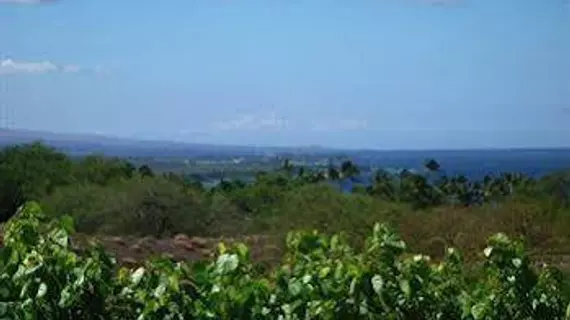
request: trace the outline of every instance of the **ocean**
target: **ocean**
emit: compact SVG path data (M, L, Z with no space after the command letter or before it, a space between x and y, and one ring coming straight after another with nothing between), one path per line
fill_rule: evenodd
M362 167L392 169L404 169L420 171L424 170L423 165L426 159L433 158L441 165L441 172L450 175L464 175L471 179L480 179L487 174L497 174L503 172L519 172L534 177L540 177L552 172L562 170L570 170L570 149L524 149L508 150L475 150L441 151L373 151L356 152L347 156Z
M373 176L373 172L377 169L382 169L390 171L397 171L405 169L418 172L425 171L424 164L427 159L435 159L441 166L439 173L450 176L463 175L472 180L480 180L486 175L491 174L495 176L505 172L521 173L535 178L539 178L550 173L563 170L570 170L570 149L527 149L503 150L465 150L443 151L430 150L424 151L362 151L344 152L340 156L336 154L334 158L349 159L359 166L362 174L354 180L365 186L371 183ZM346 180L339 182L341 189L346 191L352 189L353 182ZM205 183L209 187L216 185L220 180L212 180ZM249 182L253 181L254 176L248 176L241 179Z

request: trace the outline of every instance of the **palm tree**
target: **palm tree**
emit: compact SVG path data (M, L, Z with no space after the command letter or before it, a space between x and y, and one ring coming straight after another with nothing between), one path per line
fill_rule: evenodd
M144 164L138 168L138 170L139 174L144 177L152 177L154 176L154 172L152 170L148 165Z
M378 170L374 176L373 185L369 189L369 193L380 196L380 197L396 201L398 198L398 191L396 186L394 177L390 175L387 171L383 170Z
M294 167L291 163L290 159L285 159L282 164L282 165L281 169L289 176L291 176L293 172Z
M340 174L337 168L330 164L327 170L327 175L329 179L334 181L339 180L340 176Z
M342 177L352 180L358 175L360 174L360 170L359 169L352 161L348 160L345 160L341 165L340 171L342 175Z
M303 179L306 173L305 167L304 166L300 166L298 169L297 176L298 178Z
M428 172L428 180L433 183L434 178L436 173L439 172L440 168L440 164L434 159L429 159L424 162L424 167Z
M436 172L440 170L440 164L434 159L427 159L424 164L424 168L428 170L430 172Z

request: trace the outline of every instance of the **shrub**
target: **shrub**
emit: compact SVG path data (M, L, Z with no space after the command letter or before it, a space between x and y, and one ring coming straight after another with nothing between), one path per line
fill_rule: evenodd
M182 232L190 234L198 234L205 229L208 222L208 211L201 194L192 190L186 190L180 185L161 177L152 177L119 181L111 185L103 186L92 184L76 185L58 189L54 194L44 198L42 202L46 207L49 214L57 217L61 213L71 215L78 223L78 230L84 232L100 232L112 234L151 235L160 237Z
M16 212L17 208L25 202L32 200L36 201L56 188L73 182L72 171L72 162L65 154L61 153L50 147L45 146L40 143L31 143L33 144L11 146L0 150L0 221L3 222Z
M70 250L68 236L74 230L70 218L64 217L57 221L47 222L36 203L26 205L5 227L5 245L0 252L0 317L16 319L298 319L570 319L565 310L569 299L563 294L561 275L555 270L544 266L535 272L521 244L500 233L490 237L482 256L484 272L467 277L461 254L449 247L443 260L436 263L426 256L410 254L405 242L384 225L376 224L363 249L358 251L352 248L341 233L331 237L315 232L292 232L287 238L287 252L282 264L268 276L257 275L249 258L248 248L241 244L229 248L220 243L215 260L190 265L164 260L149 261L142 267L135 269L117 268L115 261L96 246L79 255Z

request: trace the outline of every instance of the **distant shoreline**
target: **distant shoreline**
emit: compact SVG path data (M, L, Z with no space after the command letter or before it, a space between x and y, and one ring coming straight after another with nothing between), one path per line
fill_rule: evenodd
M79 144L93 149L102 148L125 147L141 150L150 149L165 149L180 150L197 149L204 152L244 153L282 153L305 154L309 153L324 154L337 154L341 157L345 154L376 154L389 153L393 154L404 153L408 154L413 153L455 153L478 152L547 152L570 151L570 146L550 147L527 147L473 148L394 149L356 148L352 149L321 146L268 146L246 145L216 144L201 143L161 140L139 139L83 133L62 133L17 129L8 129L0 128L0 146L40 141L57 148L74 148Z

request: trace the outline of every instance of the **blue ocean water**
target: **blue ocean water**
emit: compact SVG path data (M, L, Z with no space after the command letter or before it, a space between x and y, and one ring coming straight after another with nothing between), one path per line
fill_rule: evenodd
M439 174L451 176L463 175L471 180L481 180L486 175L490 174L496 176L505 172L525 174L534 178L539 178L550 173L563 170L570 170L570 149L539 150L535 149L519 150L476 150L454 151L370 151L347 155L351 160L360 167L364 169L361 175L353 181L345 180L338 182L340 189L345 192L350 192L355 184L371 185L375 169L382 169L390 171L399 171L405 169L420 172L425 172L424 164L427 159L435 159L441 166Z
M464 175L471 179L481 179L487 174L498 174L502 172L519 172L536 178L552 172L562 170L570 170L570 149L517 149L515 150L491 150L423 151L368 151L358 152L348 156L357 164L364 167L390 169L410 169L419 171L424 170L423 165L426 159L434 158L441 166L441 171L448 175Z
M356 184L368 185L372 182L373 172L377 169L382 169L390 171L398 171L404 169L420 172L425 171L424 164L427 159L435 159L441 166L440 173L450 176L463 175L472 180L481 180L486 174L496 175L507 172L524 174L535 178L539 178L550 173L563 170L570 170L570 149L528 149L502 150L474 150L440 151L372 151L346 152L340 157L352 161L361 168L361 175L355 179ZM337 181L341 189L348 192L354 186L354 182L349 180ZM213 180L206 183L209 188L216 185L220 180ZM249 182L254 180L254 176L242 177L242 180Z

